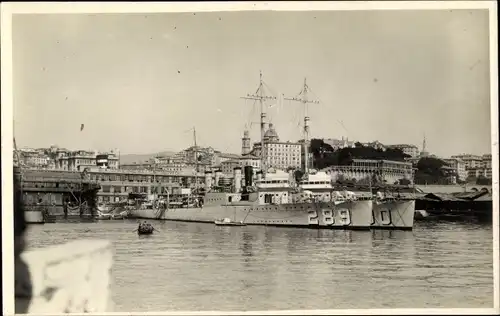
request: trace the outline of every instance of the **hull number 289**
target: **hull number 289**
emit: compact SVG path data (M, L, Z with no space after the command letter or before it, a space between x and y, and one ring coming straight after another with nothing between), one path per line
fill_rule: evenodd
M312 225L329 226L347 226L351 224L351 215L349 209L323 209L320 211L322 216L318 216L318 211L314 210L310 210L308 213L308 224Z

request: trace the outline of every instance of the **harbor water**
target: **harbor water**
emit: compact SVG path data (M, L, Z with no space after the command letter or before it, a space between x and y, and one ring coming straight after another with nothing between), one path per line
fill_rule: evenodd
M257 226L223 227L211 224L149 221L159 231L150 236L138 236L134 231L137 227L137 220L117 220L92 223L59 223L30 226L27 236L28 248L43 247L82 238L111 239L115 250L112 292L116 312L126 312L180 310L186 311L209 310L223 310L343 309L358 308L428 308L432 307L459 308L493 307L493 284L492 225L455 222L416 222L413 231L340 231Z

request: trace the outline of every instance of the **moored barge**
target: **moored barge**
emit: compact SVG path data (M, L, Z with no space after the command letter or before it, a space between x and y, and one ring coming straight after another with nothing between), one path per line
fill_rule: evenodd
M89 180L86 173L56 170L32 169L14 167L14 176L18 178L22 184L22 201L25 211L25 217L28 223L40 223L53 222L57 220L64 219L93 220L96 215L96 196L97 192L100 188L99 184Z

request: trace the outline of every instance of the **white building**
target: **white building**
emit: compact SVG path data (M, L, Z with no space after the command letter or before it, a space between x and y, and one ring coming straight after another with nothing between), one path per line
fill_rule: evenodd
M462 155L454 155L450 157L460 159L464 162L467 169L472 168L478 168L482 167L483 163L483 157L482 157L478 155L464 154L460 154Z
M78 171L82 169L80 168L87 167L98 166L98 161L97 157L100 156L99 160L106 160L105 164L107 169L119 169L119 159L114 152L104 153L99 153L96 151L79 150L75 151L62 151L57 151L57 156L55 164L57 169L67 170L72 171Z
M393 184L404 179L413 183L414 173L414 169L412 163L406 162L383 160L353 159L352 165L331 166L321 170L331 175L332 181L336 181L341 179L346 180L354 179L358 181L362 180L365 181L370 182L373 176L376 176L380 181L384 181L389 184Z
M460 159L464 162L467 173L469 177L478 177L482 176L488 178L492 178L492 154L485 154L481 156L477 155L467 154L462 154L460 155L455 155L451 157L454 158Z
M289 168L300 168L301 166L302 145L300 143L286 142L281 142L277 133L272 123L270 123L268 129L264 135L264 145L263 149L260 142L255 143L251 153L255 156L260 157L262 150L264 153L264 161L266 169L272 168L282 170L286 170Z
M234 168L239 167L243 168L246 166L252 166L255 173L260 170L260 162L261 164L260 158L252 155L245 155L238 158L223 161L220 165L220 169L225 176L232 177L233 175Z
M492 155L490 154L484 154L482 157L482 167L486 169L492 169Z
M252 166L255 171L259 171L261 167L260 164L261 163L260 158L253 155L247 154L249 155L243 155L240 159L240 165L243 169L246 166Z
M183 172L194 172L196 168L191 166L188 166L183 158L175 155L170 156L165 156L154 158L154 162L156 163L156 168L164 171L174 173L172 174Z
M456 158L450 158L446 159L443 159L448 165L454 171L457 176L457 180L464 181L465 181L468 175L468 173L466 169L465 163L463 160Z
M230 159L232 160L227 160L223 161L220 165L220 168L223 174L227 176L232 177L233 175L234 168L239 167L241 167L241 163L239 159Z

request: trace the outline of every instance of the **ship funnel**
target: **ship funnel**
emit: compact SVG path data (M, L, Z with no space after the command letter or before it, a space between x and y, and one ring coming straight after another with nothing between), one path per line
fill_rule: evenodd
M210 171L206 171L205 174L205 192L209 192L212 187L212 172Z
M295 183L295 179L294 172L296 172L292 169L291 168L288 172L288 179L290 184L291 184Z
M245 186L248 187L252 186L253 184L253 166L245 166L244 168Z
M242 181L241 167L235 167L234 170L233 184L234 190L235 193L239 193L241 190L241 179Z
M222 172L221 173L221 169L220 171L219 169L215 171L215 179L214 186L219 186L219 184Z
M262 171L259 170L256 175L256 180L258 181L262 180Z

